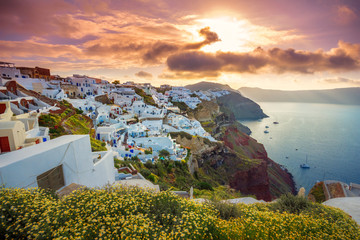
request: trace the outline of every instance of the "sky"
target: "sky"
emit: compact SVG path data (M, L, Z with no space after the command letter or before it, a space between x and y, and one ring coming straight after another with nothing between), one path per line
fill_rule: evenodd
M0 0L0 61L11 62L19 66L51 68L51 73L65 77L74 74L83 74L108 80L149 82L156 86L166 84L182 86L202 81L210 81L229 85L235 89L242 87L257 87L269 89L297 90L312 89L326 89L346 87L360 87L360 0L215 0L102 0Z

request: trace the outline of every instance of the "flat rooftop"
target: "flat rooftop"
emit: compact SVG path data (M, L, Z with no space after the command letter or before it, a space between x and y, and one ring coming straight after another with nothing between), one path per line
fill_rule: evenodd
M3 167L13 163L38 154L52 149L63 145L68 144L79 139L85 138L89 138L89 135L65 135L49 141L31 146L25 148L10 152L6 153L0 155L0 167Z

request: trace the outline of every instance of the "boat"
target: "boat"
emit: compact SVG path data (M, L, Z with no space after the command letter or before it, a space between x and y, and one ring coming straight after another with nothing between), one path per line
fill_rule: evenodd
M264 133L269 133L269 131L267 130L265 130Z
M308 160L306 155L306 163L301 164L300 167L305 169L309 169L310 167L310 165L308 165L307 160Z
M265 128L269 128L269 126L265 126Z
M308 164L304 163L299 166L302 168L310 168L310 166Z
M280 123L276 121L274 122L272 123L274 124L278 124Z

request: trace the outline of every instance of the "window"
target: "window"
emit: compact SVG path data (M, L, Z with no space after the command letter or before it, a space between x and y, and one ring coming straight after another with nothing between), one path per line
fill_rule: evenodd
M38 176L37 177L37 183L40 188L57 190L65 185L64 180L63 170L62 165L61 165L43 173Z

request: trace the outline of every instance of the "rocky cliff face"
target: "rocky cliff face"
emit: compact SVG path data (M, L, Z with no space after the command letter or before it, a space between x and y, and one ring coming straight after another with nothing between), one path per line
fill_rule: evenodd
M257 161L259 163L246 170L240 170L236 172L230 182L230 186L244 193L256 195L258 199L262 199L268 201L279 196L284 193L289 192L295 193L295 185L291 175L281 166L269 158L263 145L259 143L254 139L234 127L228 127L222 136L222 139L226 146L240 154L242 158L248 159L250 161Z
M227 95L217 98L217 101L220 106L221 107L225 107L229 109L234 115L237 120L248 119L259 119L263 118L268 117L263 111L258 104L251 100L243 96L238 92L233 92L233 91L228 95Z
M269 158L263 145L259 143L248 135L250 130L236 121L235 115L231 109L214 101L201 104L198 108L188 113L190 117L198 119L206 130L212 134L219 142L213 143L203 138L187 136L178 134L176 137L177 142L186 147L192 149L192 158L190 164L190 168L194 172L201 171L209 176L209 179L223 185L228 185L246 195L255 195L257 199L261 199L268 201L274 199L287 192L295 192L295 185L291 175L281 166Z

